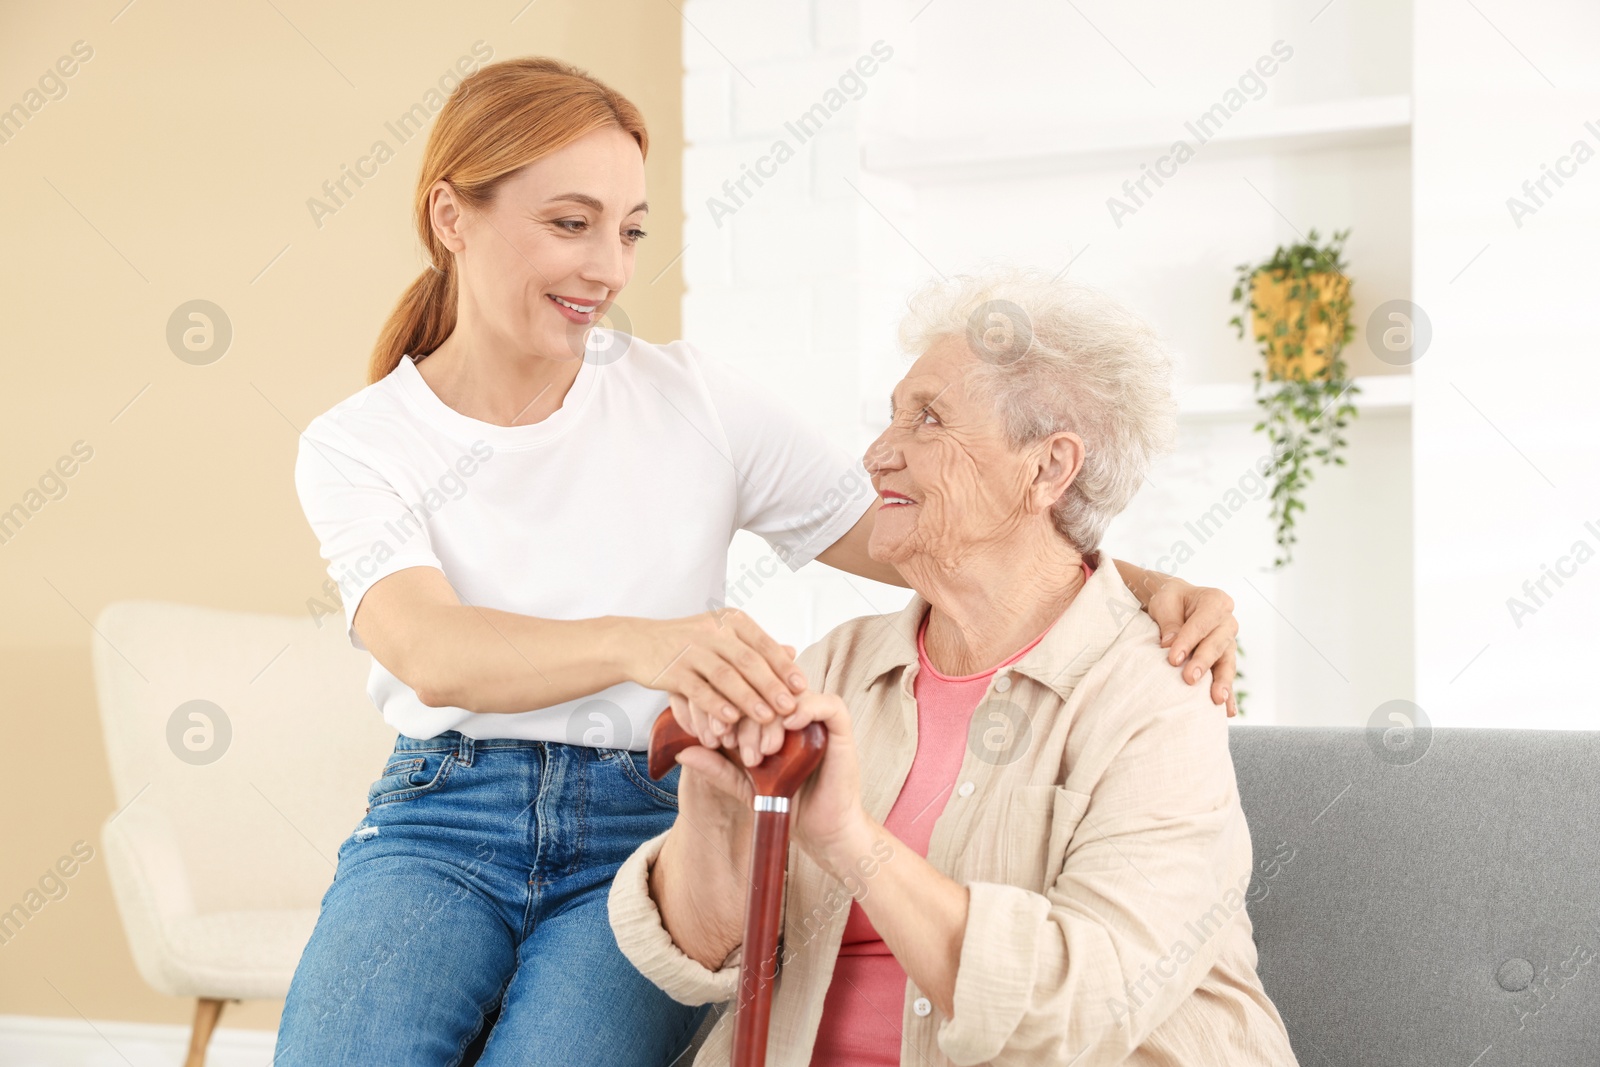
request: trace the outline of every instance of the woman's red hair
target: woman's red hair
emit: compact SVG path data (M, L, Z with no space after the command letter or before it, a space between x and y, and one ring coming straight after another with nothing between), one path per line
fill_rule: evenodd
M648 152L648 137L642 114L629 100L580 69L550 58L526 57L490 64L467 77L448 97L429 136L415 192L415 225L433 263L406 290L387 320L372 353L368 373L369 384L386 377L406 354L426 355L446 339L455 327L457 292L453 256L433 231L429 216L429 191L439 179L447 179L467 208L484 209L492 201L499 183L523 166L604 127L620 128L636 140L642 153Z

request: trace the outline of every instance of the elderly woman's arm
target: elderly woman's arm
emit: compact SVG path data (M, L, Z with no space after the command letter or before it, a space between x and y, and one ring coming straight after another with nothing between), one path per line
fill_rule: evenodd
M1056 818L1077 819L1053 859L1061 873L1044 892L1002 883L957 884L891 835L848 798L854 768L845 768L802 798L796 833L817 864L839 877L888 843L894 858L875 864L859 903L912 982L945 1016L937 1035L941 1049L957 1064L993 1063L1002 1067L1069 1062L1090 1047L1089 1062L1121 1062L1190 996L1215 962L1226 938L1215 935L1242 910L1250 872L1248 831L1237 803L1225 721L1195 712L1204 697L1151 665L1147 648L1119 651L1124 662L1095 679L1078 714L1082 730L1114 730L1115 755L1104 769L1079 768L1094 778L1092 796L1063 790ZM847 714L829 716L830 753L853 750ZM794 722L828 705L803 698ZM806 803L821 813L821 825L807 824Z
M684 955L710 970L717 970L741 942L745 900L743 868L748 866L748 848L738 848L731 834L717 834L726 839L721 847L710 846L711 836L686 833L682 821L669 831L648 873L649 892L661 916L662 927Z
M858 899L865 913L908 975L945 1017L952 1017L961 952L968 921L969 896L967 888L948 877L878 823L864 816L850 836L840 841L836 850L816 860L829 874L843 882L865 860L873 865L866 896ZM873 863L872 857L892 856L890 860Z
M749 780L724 758L698 746L685 752L679 784L679 815L668 832L643 844L623 865L614 880L609 898L610 919L620 948L646 977L683 1004L718 1002L732 996L737 980L737 949L742 941L750 837Z

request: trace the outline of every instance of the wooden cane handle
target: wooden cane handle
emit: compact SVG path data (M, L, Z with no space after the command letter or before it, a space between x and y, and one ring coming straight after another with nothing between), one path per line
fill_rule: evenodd
M824 724L814 722L797 731L786 731L783 745L777 752L767 756L756 767L744 767L735 757L735 762L745 771L757 795L791 797L821 763L826 747L827 730ZM700 744L699 738L680 727L670 709L659 714L652 728L648 756L648 772L653 779L663 778L676 764L676 756L685 748Z
M676 763L676 756L686 748L700 744L699 739L679 725L669 707L657 716L652 728L648 752L648 772L651 778L659 780L672 770Z

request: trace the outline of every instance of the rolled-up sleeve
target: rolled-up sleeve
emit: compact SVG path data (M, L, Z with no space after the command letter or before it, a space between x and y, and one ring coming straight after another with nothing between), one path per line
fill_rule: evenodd
M321 416L300 437L294 479L305 516L318 539L329 577L338 589L344 609L347 636L355 648L368 650L353 624L360 601L377 582L398 571L413 567L444 568L431 543L424 512L413 511L394 484L363 457L364 449Z
M733 998L737 992L741 951L736 948L719 970L712 971L681 951L667 931L649 889L650 870L665 841L667 831L641 845L621 866L614 880L608 897L609 917L619 948L642 974L678 1002L688 1005L724 1002Z
M1072 1062L1088 1050L1081 1063L1122 1062L1199 987L1227 940L1221 934L1243 909L1251 864L1247 828L1238 801L1224 718L1210 705L1204 689L1148 672L1130 687L1125 669L1107 676L1093 709L1079 709L1080 721L1093 730L1117 731L1117 723L1134 723L1106 743L1115 752L1094 785L1082 817L1065 842L1060 876L1042 893L1012 885L972 881L950 1017L936 1031L940 1048L955 1064L993 1063L1002 1067Z

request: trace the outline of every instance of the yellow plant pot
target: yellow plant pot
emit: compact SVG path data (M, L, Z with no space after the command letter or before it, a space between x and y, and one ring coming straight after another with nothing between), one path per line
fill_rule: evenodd
M1257 341L1267 345L1268 380L1311 380L1325 376L1335 355L1342 346L1347 329L1349 278L1337 273L1314 273L1302 278L1288 276L1287 272L1260 270L1251 276L1252 325Z

